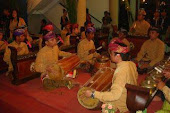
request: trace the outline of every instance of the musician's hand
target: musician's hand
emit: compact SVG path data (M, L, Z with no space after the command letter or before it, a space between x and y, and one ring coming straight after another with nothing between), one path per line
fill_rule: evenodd
M89 54L95 53L96 50L95 49L91 49L90 51L89 49Z
M160 81L157 86L158 89L162 91L162 90L165 85L165 83L161 81Z
M170 70L169 69L165 69L163 72L164 76L169 79L170 77Z
M92 91L90 90L86 90L84 93L86 97L91 97L92 93Z

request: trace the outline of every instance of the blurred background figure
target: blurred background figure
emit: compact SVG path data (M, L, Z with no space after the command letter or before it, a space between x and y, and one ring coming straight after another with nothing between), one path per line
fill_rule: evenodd
M8 8L5 8L3 11L2 17L1 15L0 17L0 26L1 30L3 33L3 37L6 41L9 37L9 33L10 33L9 29L10 19L10 12Z
M9 27L10 31L10 39L12 39L14 29L19 28L23 26L26 26L26 24L23 18L19 17L18 11L15 9L13 10L12 11L12 20L11 18Z
M144 19L146 15L146 13L144 9L140 9L142 10L139 10L137 19L133 24L130 29L130 32L134 35L147 36L149 27L150 27L150 24L146 21Z
M41 25L39 34L42 34L43 32L43 28L46 26L47 22L45 19L42 19L41 21Z
M160 13L157 9L155 13L154 12L154 17L151 23L152 26L156 27L160 27L161 22L160 17Z
M63 11L63 16L61 18L60 22L61 26L61 30L63 30L63 29L68 22L69 21L67 16L67 12L64 8Z

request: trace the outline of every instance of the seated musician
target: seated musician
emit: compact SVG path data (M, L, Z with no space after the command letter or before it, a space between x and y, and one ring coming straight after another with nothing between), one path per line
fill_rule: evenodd
M95 25L91 22L86 22L85 21L84 26L83 25L80 29L81 40L85 39L86 37L86 36L85 32L88 27L93 27Z
M140 10L138 14L138 20L134 22L131 28L130 27L130 31L132 34L133 35L147 36L149 27L150 27L150 24L146 21L144 20L146 13L144 10Z
M114 75L112 79L112 85L110 89L110 91L103 92L87 90L85 92L85 96L88 97L96 98L103 102L104 103L113 105L113 107L115 110L115 111L119 110L121 113L123 112L127 112L128 110L126 103L127 94L127 90L126 90L125 86L128 82L128 84L137 85L137 81L138 75L137 71L136 66L133 62L129 61L127 61L129 53L128 54L128 50L127 46L121 41L116 39L114 40L112 40L109 45L109 50L111 61L116 63L117 67L114 73ZM104 113L104 111L102 112Z
M93 27L88 27L86 31L86 38L80 41L77 48L77 53L81 60L82 61L86 61L92 63L90 64L94 64L94 59L95 57L99 57L101 55L97 53L95 47L93 40L92 40L94 37L95 28Z
M58 60L58 57L61 56L67 57L72 55L71 53L63 52L65 51L60 51L57 45L56 36L51 30L50 32L43 36L43 38L45 41L45 46L38 52L37 57L35 63L35 71L38 72L42 73L42 78L43 85L45 89L53 89L61 86L65 86L68 85L69 81L65 80L63 80L63 75L59 66L57 65L56 64ZM53 76L47 75L46 74L50 73L54 74L55 72L55 71L57 72L57 70L61 73L56 73L58 74L56 76L54 75Z
M80 26L77 24L73 24L72 27L72 31L71 36L77 36L78 37L79 32L80 32L78 28Z
M164 102L162 109L156 112L157 113L169 113L170 111L170 90L169 86L170 84L167 83L170 81L167 81L166 85L164 82L160 81L159 82L157 86L158 89L162 91L164 95L166 100ZM165 77L169 80L170 78L170 70L169 69L165 69L163 72Z
M17 50L17 55L24 55L29 53L28 47L27 47L26 43L22 42L21 38L22 40L24 37L24 31L25 33L24 29L16 29L13 34L14 41L7 46L5 51L3 60L9 65L7 75L13 70L13 68L10 57L12 57L11 54L11 52L9 48L7 47L11 46L16 48Z
M73 24L72 27L72 32L70 36L70 41L71 42L73 42L70 44L74 43L76 47L76 53L77 51L77 46L79 42L80 38L79 36L79 32L80 32L78 28L80 26L77 24ZM72 40L74 40L74 42L71 41Z
M130 51L130 43L126 38L128 34L127 30L121 28L119 31L118 37L113 38L112 40L115 39L119 38L128 48Z
M65 27L61 32L61 38L63 39L64 43L62 46L66 46L70 45L70 36L71 30L70 32L71 24L68 22L65 26Z
M5 49L8 44L7 42L3 41L3 33L1 29L0 30L0 51L5 50Z
M135 59L136 61L134 62L138 63L138 69L142 71L143 70L151 69L154 65L158 63L162 60L163 60L164 56L165 46L164 42L163 42L158 38L159 34L159 29L154 27L153 27L149 29L149 35L150 39L144 42L141 48L141 49L137 55L136 59Z
M42 35L44 35L48 33L49 31L53 31L54 28L52 24L48 24L42 28ZM40 36L39 39L39 49L43 49L41 48L45 46L43 39L43 36Z

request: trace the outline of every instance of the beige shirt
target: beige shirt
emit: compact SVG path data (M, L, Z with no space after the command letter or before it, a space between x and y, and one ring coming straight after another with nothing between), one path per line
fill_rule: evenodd
M6 45L4 41L0 41L0 51L5 49L7 45Z
M164 86L162 90L162 92L163 92L166 99L170 104L170 88L169 88L166 86Z
M17 27L25 26L26 24L23 18L19 18L18 26L17 25L17 21L14 20L10 21L9 30L10 28L10 38L14 37L13 36L13 30L17 28Z
M137 81L138 75L137 71L136 66L133 62L129 61L123 61L117 64L117 66L116 71L115 69L114 75L112 79L112 83L111 90L107 92L101 92L95 91L95 98L96 98L105 103L109 103L113 105L116 108L114 109L119 109L120 112L124 112L128 111L127 104L126 106L127 91L125 87L126 84L129 83L127 84L137 85Z
M135 30L134 35L136 35L147 36L149 27L150 27L150 25L147 21L143 20L144 21L135 21L132 26L132 28L136 29ZM132 32L132 31L131 30L131 32Z
M159 39L157 38L154 40L148 39L150 40L145 41L141 48L141 49L137 56L136 60L139 61L143 60L144 61L151 61L149 65L151 66L155 66L154 65L162 60L163 60L164 56L165 46L164 42L163 42Z
M61 31L61 38L63 39L64 43L63 45L66 46L70 45L70 36L69 35L67 36L65 35L69 32L65 29Z
M35 69L37 72L41 72L42 73L46 71L46 67L49 65L56 63L57 63L59 55L60 56L62 56L67 57L72 55L72 54L67 52L61 51L59 49L57 45L52 48L47 46L45 46L38 52L37 57L35 63Z
M93 40L90 40L90 41L86 38L82 40L81 40L78 45L77 52L78 55L82 62L83 61L87 61L91 63L93 63L93 58L98 56L100 55L96 52L92 54L89 54L89 50L94 49L95 49L95 46Z
M22 42L19 44L14 41L8 45L5 50L4 57L3 59L9 66L8 70L11 71L13 70L13 68L10 57L11 56L11 52L9 48L7 47L10 46L17 48L16 49L20 48L21 50L17 52L17 55L24 55L29 53L28 47L27 47L26 43Z

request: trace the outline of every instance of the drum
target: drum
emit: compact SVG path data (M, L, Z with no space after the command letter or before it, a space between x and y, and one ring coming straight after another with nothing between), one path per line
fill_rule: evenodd
M104 56L100 57L102 58L97 58L95 63L94 66L96 70L106 67L110 67L110 61L108 57Z
M64 74L66 74L73 70L80 62L80 58L76 55L72 55L72 56L62 59L58 61L58 64L60 67L64 72Z
M78 100L80 104L84 107L88 109L94 109L98 107L99 105L99 101L98 99L88 98L84 96L84 91L88 90L86 89L99 91L103 92L101 91L108 91L106 90L110 89L112 82L112 78L114 73L114 69L113 69L109 67L104 67L106 68L102 68L97 71L94 76L89 79L78 92L77 95Z

